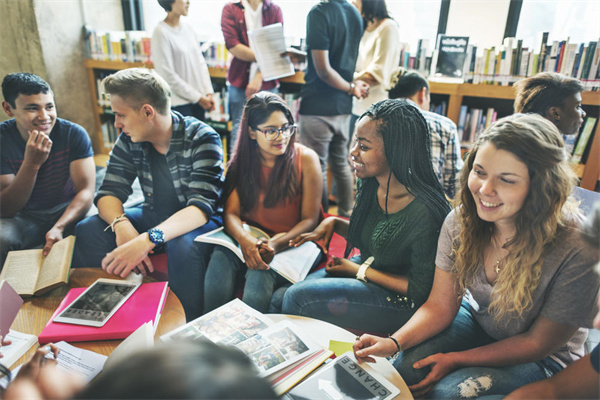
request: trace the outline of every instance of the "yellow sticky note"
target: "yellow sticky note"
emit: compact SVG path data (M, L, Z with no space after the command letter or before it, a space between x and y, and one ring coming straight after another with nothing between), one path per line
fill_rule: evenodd
M353 343L349 342L345 342L333 340L330 340L329 346L329 350L333 351L336 357L341 355L347 352L352 350Z

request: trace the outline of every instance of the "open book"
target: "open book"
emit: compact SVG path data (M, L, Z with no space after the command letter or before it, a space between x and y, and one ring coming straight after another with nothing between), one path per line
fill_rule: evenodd
M320 259L321 255L321 249L313 242L307 242L298 247L285 249L275 255L269 266L278 273L292 283L296 283L305 279L312 268ZM225 231L223 227L217 229L198 236L194 241L221 245L226 247L236 254L241 261L245 262L243 254L240 245L229 235ZM264 239L268 240L272 239L267 233L258 228L244 224L243 227L253 236L258 239Z
M18 331L11 330L6 337L6 339L11 341L11 344L3 346L0 350L3 356L0 360L0 363L9 368L37 342L37 338L35 335L18 332Z
M253 309L237 298L230 302L179 328L162 336L160 340L167 341L186 339L191 340L210 340L218 344L234 346L243 351L254 363L259 374L271 382L278 392L282 393L319 365L333 353L320 347L304 332L288 321L282 321L276 324L263 314ZM307 361L312 361L311 367L307 369ZM285 379L287 385L281 385Z
M24 297L35 296L41 295L59 286L67 283L72 259L75 240L75 236L70 236L55 243L46 258L42 255L43 249L13 251L9 252L6 259L1 273L0 278L8 281L18 294Z
M250 46L254 52L258 64L264 81L269 81L280 78L293 75L295 72L293 64L288 56L282 57L281 54L287 52L284 36L283 27L281 23L271 24L248 32Z

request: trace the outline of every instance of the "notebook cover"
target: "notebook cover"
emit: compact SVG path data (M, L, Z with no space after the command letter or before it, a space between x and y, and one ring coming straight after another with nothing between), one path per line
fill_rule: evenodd
M167 296L162 296L163 292L168 289L168 282L143 283L136 291L107 322L103 327L94 327L53 322L54 318L80 295L87 288L74 288L69 291L52 316L38 338L40 344L59 341L63 340L69 342L123 339L127 337L143 324L149 321L155 322L156 317L161 313Z
M0 280L0 335L4 336L8 335L11 326L23 302L22 298L19 295L8 282L4 280Z

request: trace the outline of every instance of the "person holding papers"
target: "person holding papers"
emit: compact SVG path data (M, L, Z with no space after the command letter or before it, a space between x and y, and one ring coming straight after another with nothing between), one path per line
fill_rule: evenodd
M321 214L320 195L323 185L318 158L315 152L297 143L295 135L296 129L291 111L278 95L268 92L259 92L249 99L244 109L236 149L228 167L223 198L225 203L224 224L226 231L240 244L245 260L245 264L231 251L223 246L202 244L204 251L212 251L205 279L204 295L205 313L210 311L230 301L234 296L235 284L241 274L246 276L244 290L243 301L258 311L267 312L273 291L286 281L269 268L265 259L288 247L289 240L316 227ZM242 227L243 222L259 227L271 235L283 233L266 243L257 239Z
M230 119L233 124L231 133L230 148L234 149L239 130L242 113L246 99L261 90L277 92L278 80L263 82L261 73L257 66L254 52L249 46L248 31L277 23L283 23L282 9L270 0L243 0L228 3L224 6L222 14L221 25L226 47L234 57L231 61L227 74Z
M323 240L326 248L334 232L347 237L346 258L355 246L362 254L351 259L334 257L325 268L310 275L303 281L291 286L283 298L283 313L313 317L347 328L391 333L406 322L426 300L433 283L435 251L440 228L450 208L429 159L430 148L426 122L418 109L404 100L385 100L370 107L358 121L354 144L351 150L352 165L359 180L355 206L350 221L336 217L327 218L313 232L302 235L292 241L293 246L308 241ZM277 310L280 290L273 299L273 310Z
M207 65L192 27L180 20L182 16L187 16L190 4L190 0L158 0L159 4L168 12L166 19L158 24L153 33L151 43L151 51L154 67L161 77L165 78L171 89L172 109L179 112L185 116L193 116L200 120L205 120L205 111L214 110L213 89Z

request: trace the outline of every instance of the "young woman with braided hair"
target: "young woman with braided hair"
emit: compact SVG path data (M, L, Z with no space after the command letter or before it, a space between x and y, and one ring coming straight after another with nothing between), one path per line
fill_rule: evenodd
M598 291L598 279L593 270L599 256L581 242L579 231L580 213L570 194L576 178L564 155L562 138L555 125L539 115L516 114L496 121L474 145L461 172L460 191L455 208L444 221L438 244L434 284L427 301L404 326L388 338L365 334L356 339L354 350L358 360L372 361L371 356L389 356L400 353L394 364L416 398L473 398L490 395L505 395L519 387L551 376L582 356L587 330L579 327L591 327L596 310L595 297Z
M284 313L314 317L348 328L391 333L404 324L427 298L433 282L434 258L439 231L445 217L450 209L430 161L430 146L426 123L419 110L404 100L384 100L370 107L358 120L354 145L351 150L352 165L359 180L356 201L350 221L334 217L327 218L312 232L298 236L290 244L298 245L308 240L322 240L326 248L334 232L347 237L346 258L355 246L362 254L351 259L334 257L324 269L312 274L304 281L294 285L285 292L282 309Z

